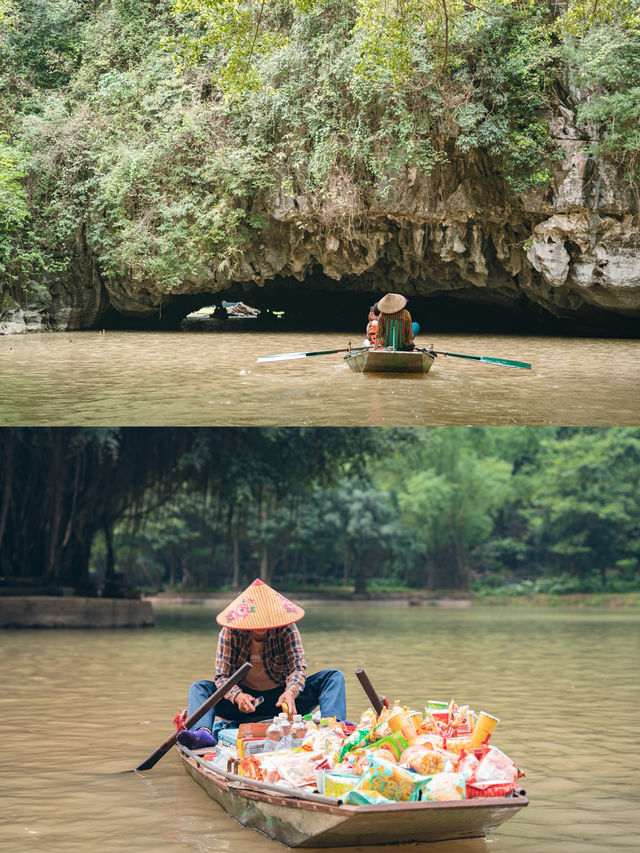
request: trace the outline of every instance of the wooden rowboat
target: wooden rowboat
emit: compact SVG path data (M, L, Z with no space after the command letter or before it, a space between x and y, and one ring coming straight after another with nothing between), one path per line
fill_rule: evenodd
M364 373L427 374L436 358L425 352L411 351L407 352L384 349L377 350L365 350L348 354L344 356L345 361L353 372Z
M193 751L178 744L177 748L187 771L217 804L238 822L290 847L319 848L441 841L485 836L529 803L522 795L439 802L396 802L385 805L371 805L355 806L342 804L340 800L268 784L236 775L215 767L201 756L206 750Z

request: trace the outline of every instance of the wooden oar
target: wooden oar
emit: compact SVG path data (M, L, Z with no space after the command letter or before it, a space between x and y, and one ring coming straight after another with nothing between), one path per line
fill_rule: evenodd
M208 699L185 721L185 728L189 729L213 706L222 699L231 688L243 678L248 671L252 668L250 662L246 662ZM142 771L150 769L167 753L176 742L178 731L176 731L157 749L144 761L134 769L137 771Z
M374 688L365 672L363 668L357 668L355 671L356 676L360 682L375 711L379 716L385 706L385 701L383 697L380 697Z
M437 355L441 355L455 357L472 360L479 361L483 363L507 366L525 369L530 369L533 367L528 363L500 358L479 356L452 352L421 349L420 351L428 353L433 353Z
M348 347L346 348L334 349L323 351L297 352L289 353L285 353L268 356L258 357L257 362L263 362L287 360L299 359L304 358L344 352L356 352L370 348L368 347Z

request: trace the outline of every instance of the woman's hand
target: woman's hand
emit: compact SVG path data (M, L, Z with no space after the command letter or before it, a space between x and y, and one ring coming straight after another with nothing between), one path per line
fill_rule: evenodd
M286 709L289 717L296 714L295 698L293 692L287 689L281 695L276 703L277 706L282 707L283 704L286 704L287 708Z
M240 711L244 713L252 713L255 709L256 698L246 693L240 692L235 696L235 702Z

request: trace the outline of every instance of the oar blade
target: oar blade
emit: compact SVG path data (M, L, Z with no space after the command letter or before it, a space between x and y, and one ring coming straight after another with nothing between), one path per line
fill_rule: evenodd
M299 352L278 354L269 356L258 357L257 362L268 362L277 361L298 359L350 351L358 351L366 347L357 347L351 348L347 348L333 349L322 351Z
M257 363L262 362L267 362L288 360L299 359L307 357L308 353L302 352L296 353L286 353L260 357L257 359Z
M529 363L505 359L489 357L480 357L480 361L484 363L526 369L532 369L532 365Z

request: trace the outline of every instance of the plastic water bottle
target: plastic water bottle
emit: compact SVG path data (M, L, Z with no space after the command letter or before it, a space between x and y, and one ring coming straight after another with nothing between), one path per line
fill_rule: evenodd
M265 736L266 740L265 751L276 751L279 747L281 741L283 737L283 731L281 726L279 717L275 716L272 722L267 729Z
M301 715L294 715L293 722L291 729L292 745L295 747L300 747L304 740L307 730Z
M282 731L282 736L277 748L281 750L291 748L292 744L291 728L291 724L286 714L282 712L279 716L279 724Z

